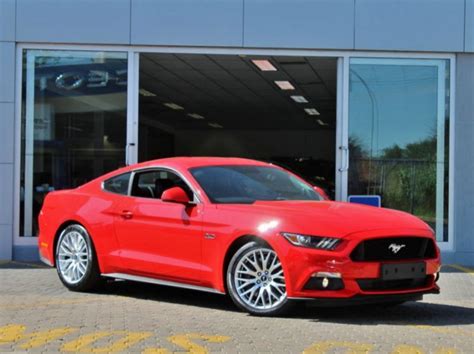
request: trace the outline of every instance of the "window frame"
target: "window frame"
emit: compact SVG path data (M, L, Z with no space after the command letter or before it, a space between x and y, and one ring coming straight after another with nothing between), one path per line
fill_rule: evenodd
M131 183L132 171L127 171L129 172L124 172L113 176L106 179L101 182L101 190L104 192L114 194L114 195L129 196L131 188ZM114 192L107 189L106 190L105 183L111 180L128 174L129 175L128 179L128 183L127 190L125 194Z
M450 177L451 171L451 152L452 147L450 139L452 138L450 129L453 129L451 124L452 116L451 106L446 112L446 93L448 93L449 103L451 105L450 89L452 77L450 65L453 65L448 58L387 58L371 57L353 56L349 58L349 70L351 70L351 65L369 65L383 67L391 66L402 67L435 67L437 74L437 114L435 118L436 140L437 151L436 154L436 174L435 178L436 182L435 199L435 234L436 242L440 244L447 244L451 236L449 229L453 220L450 212L451 202L449 198L452 181ZM347 118L349 124L348 137L351 133L350 124L350 102L348 102L348 114ZM445 182L448 182L448 198L445 197ZM448 226L444 228L443 219L448 218ZM442 141L442 154L440 154L439 147L439 141ZM346 200L349 196L349 183L346 190ZM443 88L445 94L440 94L441 87ZM441 239L438 239L439 236L438 231L441 230ZM445 204L448 204L447 212L445 212ZM351 83L351 79L349 75L349 86ZM442 166L440 171L440 161L442 161ZM449 76L449 83L445 82ZM446 115L449 117L446 124ZM448 138L448 143L446 143L446 135ZM444 134L447 129L449 134ZM447 175L445 169L449 170ZM441 123L442 129L440 129L440 121ZM446 165L446 155L448 160ZM350 101L350 93L348 97ZM443 239L447 236L447 240ZM447 69L446 64L449 65Z
M202 204L202 200L199 197L199 195L196 190L185 176L181 173L175 169L169 167L161 166L153 167L139 168L131 171L131 176L129 181L128 192L127 196L133 198L139 198L149 200L153 200L163 202L161 198L150 198L138 196L131 195L132 188L136 175L138 175L147 172L164 172L173 173L183 181L193 194L193 197L189 204Z

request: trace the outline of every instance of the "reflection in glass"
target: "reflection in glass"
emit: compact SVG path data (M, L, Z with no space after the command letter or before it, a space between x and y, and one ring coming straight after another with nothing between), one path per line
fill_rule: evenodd
M372 59L353 59L350 66L349 127L350 164L348 195L381 195L382 206L407 211L423 219L435 230L439 241L447 241L448 210L449 122L449 62L444 60Z
M25 50L23 57L22 110L22 151L20 201L20 235L32 236L37 234L37 217L45 196L49 191L76 187L106 172L125 164L126 119L127 61L126 53L116 53L72 51Z

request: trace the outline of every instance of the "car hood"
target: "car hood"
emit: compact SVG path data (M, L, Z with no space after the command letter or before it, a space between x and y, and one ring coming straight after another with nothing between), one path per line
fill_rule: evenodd
M219 204L219 209L252 214L252 222L259 224L271 222L277 224L280 231L295 232L324 236L343 237L353 233L363 231L395 229L420 229L427 230L428 226L420 219L410 214L395 210L342 202L322 201L258 201L252 204L229 205Z

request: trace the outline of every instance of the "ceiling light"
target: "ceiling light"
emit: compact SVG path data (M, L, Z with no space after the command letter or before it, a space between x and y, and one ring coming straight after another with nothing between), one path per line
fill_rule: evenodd
M201 120L204 119L205 119L205 117L196 113L188 113L187 115L192 118Z
M308 102L304 96L291 96L291 97L295 102L300 103L308 103Z
M184 110L184 108L183 107L178 105L178 104L173 103L169 102L171 103L164 103L163 105L171 109L176 110Z
M252 63L256 66L262 71L277 71L277 69L272 65L270 61L266 60L252 60Z
M140 95L144 96L145 97L153 97L157 95L145 89L141 88L139 90Z
M295 89L293 85L288 81L274 81L275 84L282 90L293 90Z
M321 114L314 108L305 108L304 110L308 115L315 116L315 115L318 116Z
M223 126L217 123L208 123L208 125L214 128L223 128Z
M327 126L330 124L323 122L321 119L317 119L318 124L322 126Z

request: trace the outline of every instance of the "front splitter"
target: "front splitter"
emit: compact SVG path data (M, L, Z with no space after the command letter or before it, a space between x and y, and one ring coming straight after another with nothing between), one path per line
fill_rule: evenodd
M348 298L325 298L321 297L315 298L289 298L293 300L307 301L309 305L317 307L333 307L354 306L372 304L378 304L411 301L417 301L422 300L424 294L438 294L440 293L439 289L431 289L426 291L398 294L388 294L366 295L358 295Z

